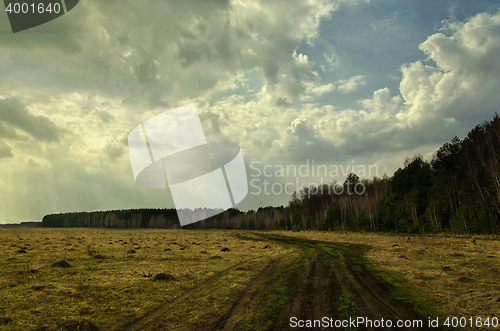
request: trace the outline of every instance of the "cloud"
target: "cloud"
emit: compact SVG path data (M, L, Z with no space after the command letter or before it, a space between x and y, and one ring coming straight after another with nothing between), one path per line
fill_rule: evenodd
M289 126L279 140L274 141L271 149L272 153L279 153L281 158L291 160L298 162L302 162L308 159L314 159L318 161L326 161L334 159L338 156L338 148L328 139L326 139L319 134L318 129L310 120L303 118L296 118Z
M0 158L10 158L14 156L11 146L8 145L5 141L1 140L0 141Z
M119 140L114 137L106 137L103 141L103 146L102 148L106 155L111 159L115 159L119 158L123 154L125 146L118 141Z
M359 85L360 86L366 85L366 79L367 78L362 75L352 76L351 78L337 81L336 84L338 85L337 89L343 93L349 93L354 91L358 89Z
M109 112L105 111L100 110L102 111L98 111L97 114L102 120L106 122L110 122L110 121L114 120L114 116Z
M18 137L17 133L12 128L21 130L29 135L34 139L41 141L48 142L58 141L59 139L58 134L60 130L58 128L49 118L41 115L34 115L27 110L20 101L14 98L8 98L4 99L0 99L0 132L5 136L12 138Z
M31 167L37 167L50 168L50 164L46 160L39 158L29 156L26 160L26 165L30 166ZM38 170L40 170L39 168Z
M338 65L338 61L335 53L330 54L324 53L324 57L326 64L327 65L320 65L320 69L321 68L323 72L328 72L326 73L333 72Z
M271 153L297 161L312 158L335 161L340 161L355 157L375 157L389 151L394 154L409 153L417 149L426 153L458 134L464 136L474 125L491 117L500 107L500 65L498 59L500 52L500 14L481 13L464 22L445 22L441 31L428 37L419 47L428 58L402 65L401 70L402 74L399 93L394 93L388 88L377 89L371 98L357 101L359 109L344 109L332 106L321 106L314 104L312 98L306 99L312 104L301 106L293 118L274 118L287 126L272 143ZM336 81L338 91L351 92L367 82L364 76L355 76L343 81Z
M249 0L236 2L222 1L165 1L145 0L140 3L131 1L86 2L79 5L78 10L72 11L70 20L63 19L60 25L54 25L58 30L57 36L38 36L37 45L46 42L37 52L37 58L30 57L23 46L9 48L11 58L16 57L16 61L6 72L7 76L21 77L18 72L30 72L30 76L21 78L25 84L37 87L45 86L60 90L82 90L107 96L123 98L125 102L150 108L171 106L186 98L198 98L211 92L240 73L258 68L263 74L270 89L276 87L289 97L302 89L303 81L317 78L309 72L307 62L292 55L302 40L314 38L318 33L319 22L328 17L338 4L319 0L306 1L278 1L269 7L266 1ZM68 40L72 40L70 50L61 45L69 44ZM66 42L56 42L56 37ZM45 70L50 71L50 75L45 74ZM5 47L13 46L8 42Z
M384 88L374 92L372 99L361 100L357 102L365 109L370 110L375 113L380 114L395 114L401 110L401 102L402 100L400 96L396 96L392 97L389 88Z
M326 84L312 87L310 91L313 95L321 95L328 92L335 90L335 84L331 83Z
M0 122L0 136L6 138L15 139L19 139L20 137L20 136L16 130L12 127L8 126L6 123Z
M497 57L500 52L500 14L493 14L481 13L471 18L466 22L446 22L441 32L434 34L421 44L420 48L428 57L429 62L434 64L425 64L419 61L403 66L402 70L403 76L400 87L401 93L408 107L407 111L401 114L401 118L411 123L427 121L431 119L454 117L459 121L475 118L480 114L484 117L492 114L493 109L500 107L500 97L497 92L500 85L500 64Z

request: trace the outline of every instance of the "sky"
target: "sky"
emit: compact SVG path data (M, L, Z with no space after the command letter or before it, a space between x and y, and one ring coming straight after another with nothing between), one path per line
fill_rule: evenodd
M131 167L127 136L137 125L163 112L194 103L197 108L207 140L226 140L239 144L244 157L250 192L237 207L244 210L270 205L286 205L291 197L282 188L289 182L289 191L308 183L343 182L349 168L364 172L360 177L391 176L404 162L405 158L420 155L430 161L437 148L455 136L462 138L476 125L489 120L500 107L500 5L499 1L321 0L189 0L181 1L81 0L77 7L55 20L22 32L12 33L6 13L0 12L0 223L40 220L48 213L139 208L174 208L170 189L149 189L136 185ZM279 168L303 166L301 174L279 174ZM311 173L319 165L326 165L328 173Z

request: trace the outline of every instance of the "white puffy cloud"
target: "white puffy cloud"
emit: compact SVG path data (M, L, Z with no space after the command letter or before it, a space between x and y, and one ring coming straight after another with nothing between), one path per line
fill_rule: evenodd
M500 53L500 14L494 14L480 13L465 22L446 22L442 31L431 36L420 45L420 49L428 56L428 64L419 61L403 66L402 70L403 76L400 86L400 92L408 108L398 116L401 120L410 124L425 123L436 120L441 121L445 118L453 117L459 121L465 121L468 125L472 124L468 119L472 118L476 119L479 115L484 117L491 116L494 109L500 106L500 96L497 92L500 84L500 63L497 58Z
M358 75L352 77L348 79L340 80L336 82L338 85L338 90L342 92L343 93L347 93L352 92L358 89L359 85L360 86L366 85L366 78L362 75Z
M464 22L446 22L442 31L428 37L419 47L428 59L405 64L401 68L402 75L399 93L383 88L375 91L372 98L357 101L360 109L341 109L337 107L319 106L312 103L301 107L295 116L282 126L279 138L272 142L272 152L298 161L308 156L323 160L340 161L353 157L376 157L389 151L395 155L407 152L409 157L417 149L426 154L455 135L463 135L479 122L489 118L500 108L500 65L498 59L500 48L500 14L481 13ZM338 90L350 91L367 81L361 76L355 76L350 79L336 82Z

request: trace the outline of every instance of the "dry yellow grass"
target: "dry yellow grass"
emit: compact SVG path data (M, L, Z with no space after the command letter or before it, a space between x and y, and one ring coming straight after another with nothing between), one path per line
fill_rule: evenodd
M282 255L287 252L276 245L273 249L261 249L266 244L253 241L245 242L224 231L152 230L63 229L1 229L0 234L0 317L0 329L3 321L9 330L36 330L42 326L50 330L66 320L77 320L88 319L102 329L108 329L140 315L161 302L177 296L187 289L220 271L243 261L255 259L252 268L236 271L224 277L224 286L219 286L219 293L213 294L214 300L202 309L206 313L219 308L225 297L229 297L242 287L274 256ZM174 277L174 281L156 281L144 275L166 273ZM66 261L72 266L68 268L54 267L54 263L61 260ZM179 304L179 311L190 309ZM220 252L225 246L229 252ZM196 312L191 312L192 318L196 318Z

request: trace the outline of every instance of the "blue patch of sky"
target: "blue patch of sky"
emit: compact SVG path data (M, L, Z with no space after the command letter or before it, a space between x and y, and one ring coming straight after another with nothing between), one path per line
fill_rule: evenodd
M426 55L419 49L419 45L443 26L443 21L452 19L462 21L481 12L498 13L500 6L499 0L474 1L396 0L373 0L366 4L346 5L334 12L331 18L322 22L320 29L320 37L311 45L304 41L296 52L306 54L315 64L315 69L322 75L322 83L325 84L358 75L366 76L367 84L352 93L343 94L339 91L333 91L315 99L318 104L332 104L337 107L358 109L357 100L371 98L374 91L386 87L390 89L392 95L398 95L401 76L400 68L403 64L426 59ZM330 70L325 55L329 57L333 56L337 65Z

